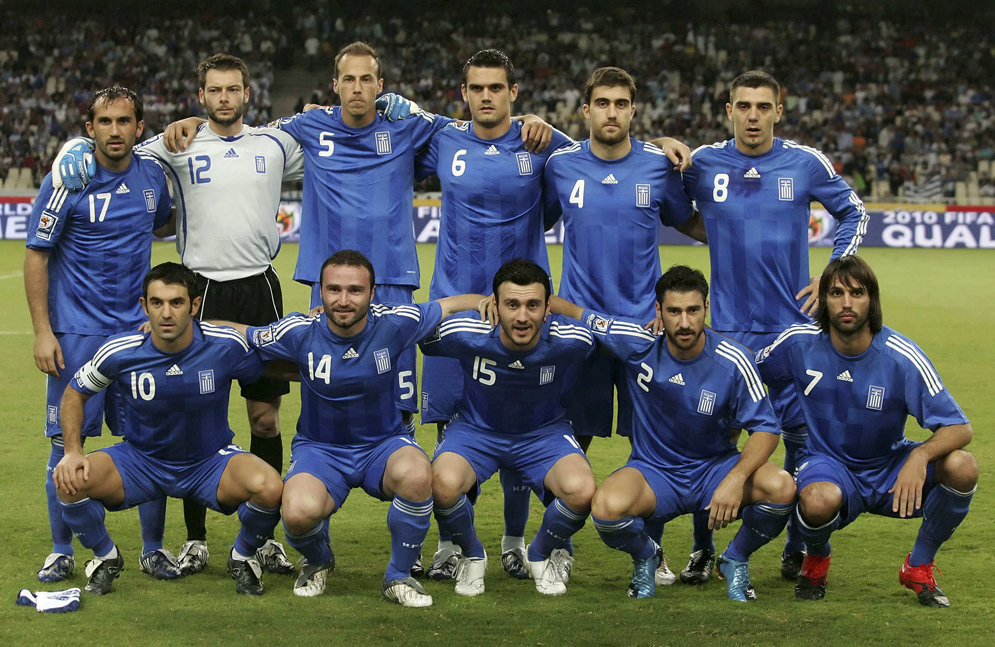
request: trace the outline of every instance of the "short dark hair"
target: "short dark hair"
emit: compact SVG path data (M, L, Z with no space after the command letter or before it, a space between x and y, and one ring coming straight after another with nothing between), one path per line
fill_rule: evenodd
M602 67L594 71L587 80L585 84L584 97L584 101L586 105L590 105L594 88L599 86L610 87L624 87L629 89L631 102L635 103L636 93L636 85L632 76L620 68L616 67Z
M372 46L367 43L360 41L356 41L342 48L337 54L335 58L335 74L337 79L339 72L339 66L342 58L347 55L360 56L364 55L372 57L374 60L378 79L383 79L383 73L382 64L377 52Z
M206 75L209 70L226 71L236 70L241 72L243 86L248 88L249 82L249 73L246 65L242 59L238 57L224 53L217 53L202 61L198 66L198 82L201 89L206 88Z
M666 292L688 293L695 291L699 292L702 296L703 301L707 300L709 291L708 283L701 271L685 265L674 265L665 272L656 283L655 289L657 302L662 305Z
M507 78L507 82L509 89L516 84L516 74L514 66L506 54L496 49L485 49L478 52L469 58L464 65L461 73L463 86L467 83L469 69L472 67L493 68L504 68Z
M367 257L360 252L353 250L341 250L336 252L326 259L322 265L319 274L319 286L320 288L324 270L329 266L365 267L368 270L370 278L370 286L372 290L376 283L374 267Z
M520 286L527 286L538 283L544 287L545 293L545 298L547 302L551 293L550 277L543 268L534 262L523 258L517 258L503 264L496 273L493 280L492 289L496 299L499 286L507 281Z
M143 281L142 294L143 298L148 298L148 287L150 283L157 280L169 285L180 285L186 287L190 301L200 295L196 276L192 270L181 264L173 262L164 262L152 268L146 275Z
M838 258L827 265L820 278L818 300L818 307L815 317L816 322L824 333L828 333L830 329L829 315L827 307L828 291L836 280L846 287L860 286L865 289L869 298L868 324L872 333L877 334L883 327L883 314L881 306L879 284L875 274L866 261L855 255L849 255Z
M92 123L95 117L95 107L98 102L102 102L108 104L118 99L125 99L130 100L133 104L136 122L142 121L144 110L143 102L140 96L135 92L127 88L120 86L112 86L99 90L94 94L89 103L87 115L87 121Z
M772 75L761 70L751 70L741 74L734 79L730 87L730 103L732 102L735 91L740 87L755 88L767 87L773 91L776 105L780 102L780 88L779 84Z

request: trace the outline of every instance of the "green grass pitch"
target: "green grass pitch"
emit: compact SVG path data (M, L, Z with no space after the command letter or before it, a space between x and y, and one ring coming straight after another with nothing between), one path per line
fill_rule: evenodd
M627 556L604 547L590 523L575 538L577 561L566 597L545 600L530 583L513 580L502 573L498 559L502 529L500 489L496 482L487 486L477 508L477 527L491 558L485 595L475 599L459 598L448 583L427 583L436 605L426 610L403 609L380 599L380 583L390 548L385 521L387 505L356 491L332 520L331 537L339 565L323 597L307 599L292 596L292 577L265 576L266 594L260 598L237 596L225 569L225 553L237 529L236 521L211 512L207 522L212 561L204 573L174 582L157 582L138 571L139 529L136 511L107 514L108 528L125 555L126 567L111 595L101 598L85 596L80 613L51 616L13 605L18 588L40 588L34 573L50 549L42 483L49 448L41 433L44 411L44 378L33 365L31 326L23 294L21 242L0 241L0 298L7 304L0 314L0 414L3 448L0 457L0 645L413 645L675 645L704 643L727 645L991 645L995 639L995 601L987 575L995 554L995 499L989 486L995 462L992 403L995 348L991 333L995 318L995 253L969 250L861 250L881 278L885 323L910 336L923 347L972 422L977 436L969 448L981 460L982 480L970 516L939 554L940 585L953 601L950 610L923 609L898 583L897 570L913 541L920 523L866 516L834 536L834 557L827 599L819 604L793 601L793 585L778 578L779 538L753 556L751 572L760 600L749 606L727 601L722 582L715 581L700 589L678 586L660 589L655 599L637 602L624 597L631 567ZM590 458L599 481L624 462L628 445L619 438L594 443ZM297 247L288 244L277 261L288 311L305 309L308 291L290 281ZM675 571L684 565L690 545L690 520L684 517L669 524L663 546ZM663 247L664 266L681 261L708 270L708 255L701 247ZM165 545L175 552L186 537L180 503L169 503ZM281 417L287 454L300 403L297 392L285 398ZM237 441L247 446L248 434L243 402L237 395L231 399L230 419ZM420 246L424 285L428 286L434 246ZM78 571L69 584L82 587L86 549L77 549ZM176 259L172 245L157 243L154 261ZM435 429L419 428L421 446L431 450ZM538 527L542 510L534 498L528 533ZM812 268L822 267L829 255L826 249L812 251ZM730 540L737 524L715 534L720 549ZM558 270L560 248L550 247L551 263ZM434 524L424 554L430 558L434 545ZM910 419L909 436L925 437ZM110 441L107 437L87 446L90 450Z

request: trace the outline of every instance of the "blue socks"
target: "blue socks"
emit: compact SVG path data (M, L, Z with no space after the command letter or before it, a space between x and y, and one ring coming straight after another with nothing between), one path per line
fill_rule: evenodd
M748 561L751 554L764 545L782 533L796 505L795 502L780 504L765 502L759 502L743 508L741 512L742 526L726 549L724 554L727 558L738 561Z
M326 518L309 530L299 535L292 533L284 524L285 536L288 544L304 556L308 564L315 565L325 564L333 560L333 554L330 546L329 527L329 519Z
M923 521L909 560L910 566L920 566L932 562L941 544L950 538L955 530L967 515L976 487L967 493L960 492L941 484L937 484L928 495L923 506Z
M556 498L547 508L540 527L528 550L528 560L533 561L541 561L548 558L554 549L566 547L567 543L572 535L579 531L584 525L588 515L578 513L570 509L560 498Z
M65 454L62 435L51 437L51 451L46 470L45 490L53 547L52 552L70 555L74 555L73 540L73 532L63 518L63 509L57 495L57 489L52 478L56 466Z
M451 541L460 547L464 557L483 558L485 554L483 547L477 536L474 525L474 513L472 505L464 493L453 505L447 508L435 507L435 515L441 534L449 535Z
M785 449L784 470L793 476L801 450L806 446L808 433L807 428L803 427L791 432L782 432L782 439ZM797 521L794 514L790 516L786 530L786 540L783 553L786 555L790 553L805 551L805 543L796 527Z
M499 472L504 498L504 516L505 526L504 535L512 537L524 537L527 523L529 517L530 493L531 488L524 482L518 472L510 469L501 468Z
M700 550L710 550L713 554L715 553L714 536L713 530L708 528L709 511L698 511L692 514L693 524L693 543L692 552Z
M831 555L830 535L840 526L840 516L838 512L831 520L820 526L812 526L806 523L802 516L800 505L796 510L795 516L798 523L797 528L799 534L805 543L808 555L827 557Z
M384 580L388 581L409 577L411 569L420 555L430 524L433 508L433 500L431 496L426 500L419 502L411 501L395 495L387 513L387 525L391 535L392 552Z
M143 546L143 554L164 548L163 543L166 509L166 497L140 504L138 508Z
M280 520L280 508L267 509L249 502L245 502L238 507L238 518L242 524L234 544L235 551L242 555L251 556L266 542L267 538L272 537L273 531Z
M592 515L593 522L603 542L611 548L623 551L631 555L635 559L648 559L653 556L656 550L656 546L644 530L644 518L630 516L614 521L600 519Z
M72 503L59 502L62 508L63 520L84 547L92 550L96 556L101 557L106 556L114 549L114 545L108 534L104 523L105 515L105 508L100 502L86 498L78 502Z

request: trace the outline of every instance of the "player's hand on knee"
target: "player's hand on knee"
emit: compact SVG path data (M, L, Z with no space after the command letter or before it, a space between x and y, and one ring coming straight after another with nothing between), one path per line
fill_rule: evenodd
M822 277L816 276L811 278L811 283L802 289L795 297L796 302L805 297L805 301L800 308L801 312L811 317L814 317L818 304L818 298L820 279Z
M72 192L82 191L96 173L96 163L94 155L94 144L92 139L81 137L77 137L66 142L54 160L52 166L52 183L54 189L64 188Z
M522 117L522 140L525 145L527 150L532 153L540 153L548 147L551 141L553 130L552 126L547 123L536 115L529 114Z
M421 110L418 104L400 95L392 93L387 93L379 96L375 103L376 109L381 112L386 119L390 121L395 121L404 119L412 115L418 114Z
M921 508L923 487L926 479L928 461L919 457L919 453L911 452L898 474L895 484L888 492L893 494L892 511L902 517L911 517L915 511Z
M59 377L59 370L65 368L63 353L59 342L52 332L38 334L36 337L33 350L35 362L39 370L53 377Z
M86 457L81 453L74 452L65 454L53 471L53 480L58 490L64 494L73 495L77 493L89 479L90 465Z
M173 153L179 153L185 151L192 142L197 132L200 125L205 120L195 117L191 117L171 123L167 126L162 136L163 142L167 149Z
M688 169L692 165L691 150L686 144L676 139L669 137L662 137L649 142L662 149L667 156L674 165L674 168L682 172Z
M716 489L711 500L705 510L709 512L709 529L724 528L738 517L743 497L743 480L729 474L725 479L722 480Z

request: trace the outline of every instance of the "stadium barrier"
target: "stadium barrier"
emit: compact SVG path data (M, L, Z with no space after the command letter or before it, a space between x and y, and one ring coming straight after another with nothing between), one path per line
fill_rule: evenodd
M952 248L995 249L995 207L933 204L916 205L902 204L866 204L869 220L862 244L869 247L918 248ZM25 239L34 196L0 196L0 239ZM412 215L413 230L418 243L433 243L437 241L440 223L440 201L434 200L414 200ZM831 246L837 223L819 204L813 204L809 229L809 243L813 246ZM282 202L276 219L284 242L297 242L299 238L302 205L297 199ZM699 244L669 227L661 227L659 241L666 245ZM548 244L562 244L562 225L558 225L545 235Z

